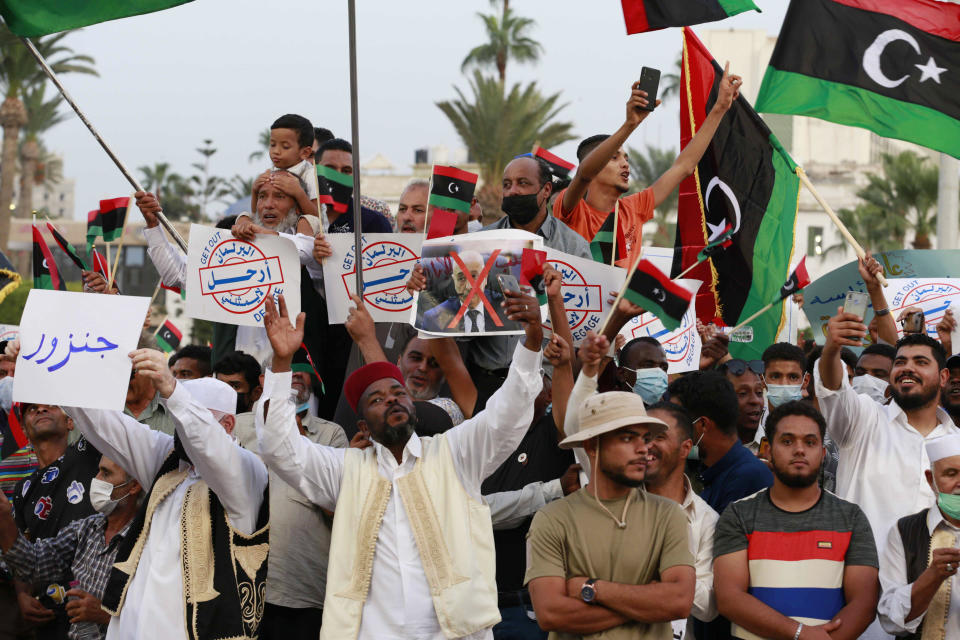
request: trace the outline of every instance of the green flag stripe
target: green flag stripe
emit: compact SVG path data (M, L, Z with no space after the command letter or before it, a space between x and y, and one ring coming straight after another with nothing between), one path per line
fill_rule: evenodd
M323 165L317 165L317 174L322 177L348 187L352 189L353 185L352 177L325 166Z
M468 213L470 208L470 203L454 198L433 194L431 194L429 198L429 204L446 209L451 209L463 212L464 213Z
M156 335L156 339L158 346L160 346L161 350L167 353L174 351L174 348L168 343L160 335Z
M719 4L727 14L729 16L733 16L748 10L761 11L752 0L718 0Z
M756 107L758 112L789 114L810 116L836 123L868 129L881 136L909 141L960 158L960 121L925 106L900 101L852 86L768 67L760 91Z
M105 242L111 242L119 238L122 234L122 228L116 228L108 231L102 234Z
M628 287L624 293L624 297L634 304L653 314L660 320L664 327L670 331L677 329L681 325L664 311L662 307L652 300L646 297L641 295Z
M183 4L192 0L105 0L77 2L73 0L4 0L0 5L0 12L11 31L20 36L29 37L40 36L121 18L153 12Z
M775 176L774 186L758 232L754 251L752 284L740 316L743 320L779 297L778 292L787 278L793 249L794 233L798 207L799 181L787 156L774 152L772 159ZM731 342L730 349L732 356L744 358L760 358L764 349L775 342L783 314L783 305L781 301L750 324L754 334L753 341L748 343ZM771 133L770 140L775 149L781 145Z

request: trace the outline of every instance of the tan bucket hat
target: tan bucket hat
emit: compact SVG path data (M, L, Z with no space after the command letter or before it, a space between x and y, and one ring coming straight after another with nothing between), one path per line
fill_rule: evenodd
M648 416L642 399L635 392L611 391L590 396L579 409L580 428L576 434L569 436L558 444L563 449L582 447L585 442L598 436L632 425L644 425L656 434L666 430L667 424L656 418Z

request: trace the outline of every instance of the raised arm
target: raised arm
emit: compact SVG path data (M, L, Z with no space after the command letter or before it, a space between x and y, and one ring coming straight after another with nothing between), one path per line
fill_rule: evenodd
M293 355L303 340L304 312L297 317L295 327L291 326L284 299L281 295L279 312L270 299L266 299L264 325L273 349L272 369L265 373L263 394L253 409L260 453L266 465L313 503L329 511L334 511L339 494L345 449L315 444L300 434L295 421L295 408L291 394L292 377L291 364Z
M548 305L554 337L545 348L544 355L553 365L553 376L551 381L554 424L562 440L567 403L574 384L573 360L572 355L574 340L570 329L564 304L562 289L562 276L556 269L549 265L544 270L544 280L548 301Z
M428 341L430 352L442 371L449 387L453 399L461 409L465 419L472 418L478 395L476 387L464 363L458 346L455 340L451 338L433 338Z
M358 347L366 364L374 362L387 361L387 357L377 339L375 329L375 324L372 317L366 309L362 299L358 295L354 294L350 298L354 305L348 312L348 316L344 324L346 329Z
M135 201L146 223L143 234L148 244L147 253L161 277L161 281L169 286L183 286L186 279L186 256L174 245L167 240L162 229L159 225L157 215L161 210L159 202L155 196L151 193L140 191L135 194Z
M729 74L729 61L725 67L716 102L700 128L688 144L681 152L670 169L669 169L652 184L655 206L660 206L674 190L676 190L684 179L693 173L708 147L722 119L739 95L739 89L743 80L738 76Z
M860 277L864 282L871 300L871 304L875 312L887 310L883 315L874 315L877 322L877 330L879 339L888 344L895 345L899 337L893 315L889 313L888 304L884 296L882 286L876 276L883 271L881 264L867 252L864 258L858 259L858 269Z
M863 319L853 314L844 312L842 307L838 307L838 314L829 319L825 344L820 358L817 364L820 373L820 377L823 387L829 390L839 390L846 373L840 357L841 351L844 346L858 347L862 346L862 338L867 334L867 327L862 323Z
M524 342L517 345L506 380L488 401L483 411L445 433L462 483L468 494L479 497L481 482L492 473L519 444L530 425L534 410L534 401L543 386L540 372L542 333L539 304L535 298L505 290L505 314L508 319L524 324L526 336Z
M178 384L169 368L164 354L154 349L139 349L132 354L134 366L140 374L152 380L172 418L184 449L199 474L221 502L236 527L248 535L255 530L258 511L267 485L268 474L263 462L253 453L239 446L209 410L194 400L184 385Z
M567 215L575 208L577 204L585 195L590 183L616 154L633 132L651 112L644 109L648 105L647 94L632 85L626 109L626 119L617 131L594 148L581 162L569 186L564 193L562 201L562 214ZM657 105L661 104L658 99Z

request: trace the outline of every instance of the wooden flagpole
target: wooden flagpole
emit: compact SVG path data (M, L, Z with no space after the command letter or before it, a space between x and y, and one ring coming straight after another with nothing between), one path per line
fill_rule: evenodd
M423 240L425 241L428 235L430 223L432 219L433 212L431 210L430 199L432 192L432 186L434 173L436 165L432 163L430 177L428 183L428 197L425 215L425 220L423 234Z
M317 195L316 202L317 206L318 216L321 222L320 227L321 231L320 232L321 237L325 236L324 221L322 206L320 201L319 186L319 182L317 172L317 165L314 159L313 166L313 178Z
M128 202L127 210L125 213L124 222L122 226L119 241L116 246L116 254L110 274L107 290L108 294L111 291L115 278L125 238L125 230L136 199L131 195Z
M852 235L832 209L811 183L803 168L797 165L796 172L801 182L810 192L823 209L847 242L855 252L858 258L863 258L866 254L862 247ZM887 287L888 283L882 272L877 274L877 278L883 287Z
M634 261L631 266L613 304L610 311L606 317L602 326L597 334L598 335L602 335L606 330L612 316L616 310L619 303L622 299L632 277L642 257L642 251Z
M745 326L769 310L775 305L783 300L782 298L774 302L769 303L762 308L734 327L730 332L732 334L741 328Z
M703 261L698 261L693 264L679 274L675 278L671 278L674 280L683 278L683 277L695 268L707 260L701 260Z
M364 288L363 281L361 253L362 253L361 202L360 171L359 160L360 156L359 135L358 106L356 25L356 0L348 0L349 62L350 91L351 103L351 124L353 179L354 233L356 257L356 289L357 295L362 297Z
M110 243L105 243L106 260L105 267L109 270L111 264L110 249ZM105 275L112 281L112 272L109 272Z
M617 250L619 245L617 236L618 226L619 198L616 199L613 215L614 219L613 238L611 255L611 266L614 266L617 258Z
M37 61L40 66L59 91L65 100L73 109L87 128L133 188L137 191L144 191L143 187L132 175L101 136L67 91L41 54L27 38L19 37L24 45ZM156 215L159 221L185 254L187 251L187 246L184 240L161 211L157 211Z

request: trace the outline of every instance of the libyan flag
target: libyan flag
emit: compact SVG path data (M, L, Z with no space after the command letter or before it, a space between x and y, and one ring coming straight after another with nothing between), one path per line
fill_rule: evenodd
M673 281L648 260L642 259L637 263L624 292L624 297L632 303L657 316L666 329L673 331L679 327L693 297L689 290Z
M6 296L18 287L21 282L21 277L7 257L0 251L0 303L6 298Z
M158 330L156 336L157 343L165 353L170 353L178 350L182 340L182 333L168 318Z
M436 207L468 213L472 202L478 178L477 174L461 170L455 167L434 165L431 183L431 190L428 203Z
M192 0L0 0L0 13L9 29L18 36L35 37L131 16L154 12L187 3Z
M55 262L47 244L38 228L34 224L32 228L33 238L33 270L34 288L66 291L66 285L60 276Z
M111 242L122 235L127 211L131 203L132 198L128 197L101 200L99 209L88 213L87 233L88 253L92 251L93 244L98 236L102 236L105 242Z
M336 213L345 213L349 208L353 192L353 177L322 165L316 165L318 181L318 198L321 204L330 204Z
M865 128L883 137L902 139L960 158L960 4L931 0L793 0L790 4L757 99L757 109L761 112L812 116L832 122Z
M632 34L672 27L686 26L722 20L748 10L761 11L751 0L621 0L623 12L628 34Z
M672 270L674 276L698 261L700 250L718 242L732 224L731 245L693 269L687 277L699 279L708 284L697 295L696 314L704 324L718 320L727 326L734 326L777 298L778 291L786 279L793 249L799 187L796 165L769 129L741 94L725 115L693 175L680 184L676 245ZM716 102L723 70L689 28L685 28L681 80L681 147L687 146ZM751 323L755 340L749 343L730 343L735 357L759 358L764 348L775 342L783 318L783 305L778 303Z
M626 240L623 231L623 226L614 222L618 212L618 207L610 213L603 223L590 243L591 254L594 261L612 265L627 257ZM614 227L616 227L616 242L614 242Z

